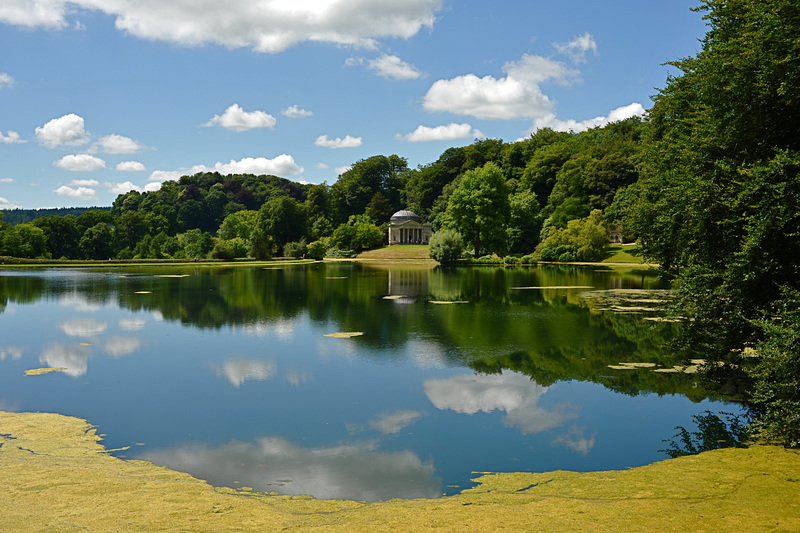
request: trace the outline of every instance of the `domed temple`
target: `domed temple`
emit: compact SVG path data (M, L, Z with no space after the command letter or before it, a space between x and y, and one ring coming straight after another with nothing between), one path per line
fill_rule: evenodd
M424 224L420 222L420 218L414 212L407 210L400 210L392 215L389 222L388 237L388 241L389 245L400 244L428 244L432 232L430 224Z

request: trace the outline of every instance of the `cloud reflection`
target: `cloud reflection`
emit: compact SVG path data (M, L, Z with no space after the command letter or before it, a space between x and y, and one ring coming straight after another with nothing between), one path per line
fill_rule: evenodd
M241 326L241 331L246 334L259 336L268 335L274 335L285 342L292 339L296 328L296 324L295 320L282 319L284 320L261 321L245 324Z
M104 347L104 351L105 353L114 357L120 357L134 352L141 347L141 341L135 337L112 337L107 340Z
M39 358L40 363L46 364L50 367L61 367L65 368L64 373L73 377L79 377L87 373L88 365L88 359L90 355L90 348L81 346L65 345L57 343L52 343L44 349Z
M585 427L573 425L569 431L555 438L552 443L553 446L563 445L584 456L588 455L594 446L595 442L595 433L589 439L584 436Z
M369 422L370 427L379 431L384 434L394 434L398 433L403 429L415 423L423 414L416 411L405 410L403 411L397 411L390 413L385 413L381 415L375 420Z
M106 322L90 319L75 319L59 324L57 327L69 336L76 337L93 337L103 333L106 331L108 326Z
M0 361L4 361L6 358L10 358L12 360L20 360L23 354L24 350L22 347L9 346L4 348L0 348Z
M561 426L569 420L578 417L575 409L563 404L549 409L539 406L538 402L547 390L524 375L510 372L504 372L499 375L464 375L443 379L432 379L425 382L424 387L429 400L439 409L450 410L463 414L488 413L497 410L506 412L503 422L505 426L518 428L524 434L538 433Z
M59 297L59 304L63 306L72 308L74 310L84 312L96 312L100 310L103 305L99 302L90 300L84 295L77 293L65 293Z
M241 358L228 360L224 363L222 368L217 370L217 374L225 377L233 386L238 387L248 380L263 381L268 379L277 373L277 363L270 361L264 361Z
M308 494L320 499L350 499L364 501L373 501L394 498L434 498L441 495L442 483L435 476L435 469L432 462L424 462L414 453L406 451L388 453L375 450L375 443L361 443L323 448L303 448L281 437L260 438L253 444L234 442L216 448L204 445L189 445L143 453L138 457L178 470L187 472L216 486L251 487L257 491L269 491L295 495Z
M118 322L119 328L124 331L139 331L144 329L146 325L147 320L143 318L133 318L129 319L120 319Z

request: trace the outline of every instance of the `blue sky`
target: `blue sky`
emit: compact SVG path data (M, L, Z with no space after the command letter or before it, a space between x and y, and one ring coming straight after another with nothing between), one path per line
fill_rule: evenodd
M705 28L701 14L689 11L697 1L616 0L262 0L2 0L0 14L0 208L110 205L118 193L154 189L163 181L206 170L234 173L276 174L300 182L333 184L341 172L357 161L377 154L406 156L411 167L435 161L447 147L469 145L475 138L522 139L540 127L577 131L642 112L673 70L662 63L697 53Z

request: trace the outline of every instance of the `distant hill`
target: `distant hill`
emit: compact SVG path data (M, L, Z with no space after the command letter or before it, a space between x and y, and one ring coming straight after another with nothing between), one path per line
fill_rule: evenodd
M100 209L108 211L112 208L109 206L107 207L84 207L57 208L25 209L0 210L4 217L5 222L14 225L30 222L37 218L54 215L62 216L69 215L79 216L89 209Z

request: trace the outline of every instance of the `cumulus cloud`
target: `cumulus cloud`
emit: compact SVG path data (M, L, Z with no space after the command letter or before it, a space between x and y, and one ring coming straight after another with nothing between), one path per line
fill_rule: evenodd
M28 142L21 139L19 133L15 131L9 130L5 136L0 130L0 144L18 144Z
M14 209L19 207L19 205L8 200L6 198L0 197L0 209Z
M94 337L103 333L107 330L107 322L91 319L75 319L59 324L58 328L69 336L78 337Z
M327 135L321 135L316 139L315 144L316 146L325 147L333 149L348 148L360 147L363 143L362 137L353 137L348 135L344 138L329 139Z
M276 121L275 117L263 111L258 110L250 112L244 111L238 104L234 103L226 109L222 115L216 115L203 125L208 127L216 125L239 132L259 128L274 128Z
M598 46L592 35L588 32L578 36L568 43L554 43L554 46L558 52L569 57L575 63L584 63L588 52L592 52L596 55L598 51Z
M61 117L51 120L44 125L36 128L35 133L41 143L50 148L54 148L60 146L77 146L85 144L89 141L89 136L85 130L84 119L78 115L72 114L68 114Z
M323 162L319 162L315 164L315 166L317 169L324 170L328 169L331 167L329 165Z
M352 169L352 166L348 165L344 165L346 166L341 166L334 169L337 174L337 175L341 175L348 171Z
M405 135L398 134L394 137L398 140L404 140L410 142L449 141L459 139L472 139L485 137L480 131L472 128L471 124L465 123L460 124L452 123L447 125L442 125L434 127L429 127L421 125L414 131Z
M98 142L103 151L109 154L128 154L135 153L141 150L142 146L131 138L116 134L112 134L101 137Z
M635 116L643 116L646 112L643 106L638 103L633 103L628 105L611 110L607 116L599 116L594 118L581 121L577 121L572 119L566 120L557 119L556 115L552 113L536 119L533 126L530 131L531 133L544 128L550 128L556 131L566 131L581 132L586 131L591 128L600 127Z
M73 188L65 185L62 185L53 191L59 196L63 196L84 201L97 201L97 195L95 189L84 187Z
M249 0L229 0L225 2L204 2L201 10L193 0L74 0L4 0L0 9L0 22L32 27L62 28L68 26L67 15L73 5L84 9L97 10L116 18L115 25L118 30L143 39L167 41L185 45L219 44L231 48L249 47L260 52L277 53L297 44L308 41L376 48L378 38L411 38L424 27L431 28L435 20L435 13L441 6L444 0L406 0L402 2L366 0L273 0L266 2L253 2Z
M549 81L567 85L577 79L579 73L569 68L563 63L539 56L526 54L519 61L506 63L503 68L507 77L499 78L488 76L481 78L473 74L462 75L455 78L435 81L424 97L423 106L426 110L434 112L449 112L457 114L474 116L479 119L511 119L544 117L553 112L554 104L541 90L540 84Z
M313 112L301 108L297 105L292 105L282 110L281 112L285 117L296 119L309 117L313 115Z
M126 181L124 182L119 182L115 184L108 182L104 185L108 188L108 192L114 194L124 194L128 192L133 191L142 192L142 188L134 184L130 181Z
M124 161L116 164L116 170L124 172L137 172L146 171L145 165L140 162L136 161Z
M52 368L65 368L64 373L73 377L79 377L85 374L88 368L88 359L90 355L90 348L84 346L66 345L58 343L52 343L45 348L40 355L39 359L40 363L46 364Z
M27 0L4 0L0 6L0 22L21 26L30 27L61 28L67 25L65 18L66 0L41 0L34 2Z
M105 161L97 157L87 154L78 154L76 155L68 155L63 157L55 162L54 165L60 168L71 171L89 172L106 168L106 164Z
M398 56L384 54L378 58L368 61L368 68L374 71L379 75L386 78L400 80L418 79L423 76L422 72L412 65L402 60Z
M8 74L4 72L0 72L0 89L13 86L15 82L14 78Z
M158 182L153 182L146 184L143 189L143 192L149 192L158 191L161 187L162 183Z
M254 158L248 157L238 161L232 160L228 163L217 162L212 168L205 165L196 165L188 168L171 171L158 170L151 173L148 181L154 182L175 181L185 175L192 175L202 172L218 172L222 174L254 174L259 175L264 174L281 176L298 175L304 171L304 167L297 165L293 157L287 154L283 154L271 159L262 157Z
M69 186L75 186L94 187L99 185L99 181L92 179L78 179L70 181Z

